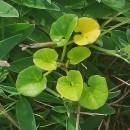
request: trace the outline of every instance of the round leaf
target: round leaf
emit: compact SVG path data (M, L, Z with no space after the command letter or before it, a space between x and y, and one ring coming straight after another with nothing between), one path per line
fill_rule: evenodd
M108 97L108 90L106 80L105 78L98 75L93 75L95 76L91 76L88 81L88 85L91 87L89 87L85 84L84 83L83 91L82 95L79 101L80 105L86 108L90 109L94 110L92 109L97 109L105 104L106 101Z
M57 20L57 21L52 24L50 32L50 36L53 41L57 43L58 46L62 46L66 45L73 31L76 26L78 18L76 15L72 14L66 14L62 16Z
M58 80L56 88L59 93L65 98L73 101L77 101L79 100L82 93L83 87L83 82L82 77L79 71L73 70L72 70L68 72L67 76L64 76L58 79Z
M27 68L20 72L17 78L16 83L16 87L18 92L25 96L35 97L36 96L42 92L46 87L46 82L47 82L46 78L42 75L42 71L38 68L35 66L31 66Z
M55 50L47 48L43 48L45 49L41 49L36 52L33 57L33 60L36 66L42 69L47 70L56 70L57 66L56 59L57 61L58 56L57 52Z
M73 48L69 51L67 55L70 60L70 63L73 64L77 64L82 61L89 57L91 53L90 50L86 47L76 47L74 48Z

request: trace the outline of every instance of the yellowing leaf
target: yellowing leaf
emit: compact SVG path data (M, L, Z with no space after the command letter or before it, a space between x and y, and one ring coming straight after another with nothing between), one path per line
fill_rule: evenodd
M91 18L83 17L84 18L79 18L77 24L77 25L74 30L74 32L79 33L79 34L74 35L74 42L79 45L84 45L89 44L95 42L98 37L100 34L100 29L99 29L100 27L98 23L98 22Z

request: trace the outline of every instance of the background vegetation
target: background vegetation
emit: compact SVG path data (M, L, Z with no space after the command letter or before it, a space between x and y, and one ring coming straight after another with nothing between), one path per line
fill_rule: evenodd
M130 75L130 30L129 32L130 24L130 0L55 0L0 0L0 130L36 130L34 129L43 130L75 130L78 123L79 125L79 130L126 130L130 128L130 99L129 95L130 89L129 79ZM47 77L48 82L47 85L49 89L46 89L37 96L33 97L23 96L19 94L16 88L16 82L18 74L23 70L30 66L34 66L33 59L33 54L42 47L42 48L46 46L55 49L61 58L62 54L62 47L52 46L53 43L50 37L50 32L52 24L60 17L66 14L74 14L79 17L90 17L98 21L101 27L101 32L100 36L94 44L86 45L91 51L91 56L78 64L79 65L69 65L70 69L79 70L84 78L87 80L91 75L100 75L105 77L107 81L107 85L109 90L109 94L107 102L101 108L92 111L81 106L80 113L76 103L57 96L57 92L55 88L58 78L65 74L62 68L52 72ZM67 49L67 51L76 46L75 44L71 44ZM26 80L26 74L23 80ZM80 114L80 120L78 120Z

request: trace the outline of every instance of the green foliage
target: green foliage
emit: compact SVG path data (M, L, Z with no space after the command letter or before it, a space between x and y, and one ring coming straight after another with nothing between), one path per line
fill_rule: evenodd
M20 126L20 130L36 130L36 127L34 115L31 107L28 101L26 101L28 100L23 98L19 100L16 106L16 114L19 125Z
M19 14L17 10L12 6L5 2L0 0L0 17L19 17Z
M70 118L69 116L66 122L67 126L66 125L66 130L75 130L75 126L76 122L75 117L74 118L71 114Z
M70 64L77 64L89 57L91 54L90 50L86 47L76 47L72 49L68 52L67 57L69 58L70 62Z
M28 57L26 58L25 58L18 60L12 62L10 68L9 68L11 71L19 73L20 72L26 68L33 65L34 63L33 62L33 58L32 57ZM20 66L20 67L19 68L19 66Z
M4 27L4 31L0 37L1 40L3 40L2 35L4 35L4 38L8 38L19 34L20 36L21 34L21 40L20 38L21 41L25 39L27 36L31 34L34 28L34 25L33 24L21 23L15 23L17 24L13 24L5 25ZM1 26L0 29L1 33L3 29Z
M119 89L118 91L112 92L109 93L108 99L111 99L117 97L121 92Z
M85 83L84 85L84 89L81 97L79 103L80 101L81 106L83 106L89 109L97 109L102 106L103 106L106 101L108 97L108 91L107 84L105 78L98 75L93 75L95 76L91 76L88 80L88 87Z
M56 88L59 93L64 97L68 99L73 101L77 101L79 100L82 93L83 87L83 82L82 77L79 71L72 70L68 72L67 75L68 76L64 76L58 79Z
M57 68L57 64L56 61L58 57L58 55L56 51L52 49L51 49L46 48L39 50L34 54L33 59L34 62L36 66L42 69L47 70L55 70Z
M21 35L17 35L3 40L1 41L0 42L0 59L4 57L16 46L19 42L21 38Z
M72 14L66 14L64 15L57 20L57 21L52 24L50 32L50 36L53 41L57 43L58 46L62 46L66 45L70 38L70 36L71 36L74 29L77 23L77 16Z
M130 1L126 0L62 0L0 0L0 130L51 130L102 130L106 129L115 130L113 129L125 130L130 128L129 117L129 87L130 42L130 33L129 29L130 25Z
M114 9L119 10L117 9L122 9L125 5L125 0L119 0L121 1L115 0L108 0L110 1L106 0L101 0L102 2Z
M58 11L59 10L58 6L54 4L44 0L45 1L41 1L37 0L39 1L33 0L34 1L26 0L12 0L12 1L17 3L21 5L33 8L44 9L53 10L57 10Z
M17 78L16 85L16 87L19 93L23 94L21 95L29 96L33 97L36 96L43 91L46 87L46 78L42 75L42 71L36 67L35 66L31 66L27 68L20 72Z

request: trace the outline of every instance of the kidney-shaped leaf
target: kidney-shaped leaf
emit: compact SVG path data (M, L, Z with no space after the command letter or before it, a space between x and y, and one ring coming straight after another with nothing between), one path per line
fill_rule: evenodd
M73 64L77 64L82 61L86 59L86 58L90 56L91 52L90 51L87 47L79 47L81 46L73 48L68 52L68 54L67 55L70 60L70 63Z
M47 70L56 70L57 66L56 59L57 61L58 56L57 52L55 50L47 48L43 48L45 49L41 49L37 51L36 51L33 57L33 60L36 66L42 69Z
M108 90L106 80L105 78L98 75L93 75L95 76L91 76L88 81L89 88L85 83L84 85L83 92L81 97L79 101L80 105L86 108L90 109L94 110L92 109L97 109L105 104L106 101L108 97Z
M35 66L31 66L27 68L20 72L17 78L16 83L16 87L19 93L21 93L23 95L27 96L34 97L41 93L46 87L46 82L47 82L46 78L42 75L42 70L41 70Z
M83 82L82 77L79 71L73 70L72 70L68 72L67 75L68 76L64 76L58 79L57 85L56 88L59 93L65 98L73 101L77 101L79 100L82 93L83 87Z
M36 130L36 124L33 112L31 107L28 101L24 98L23 98L19 100L16 106L16 114L18 122L20 129L21 130Z
M60 11L58 10L60 10L58 6L53 3L51 3L45 0L12 0L12 1L21 5L22 5L33 8L41 9L54 10Z
M62 16L57 20L57 21L52 24L50 32L50 36L53 41L57 43L58 46L62 46L66 45L75 27L77 23L78 17L76 15L72 14L66 14Z
M0 1L0 17L19 17L18 11L12 6L5 2L1 0Z

